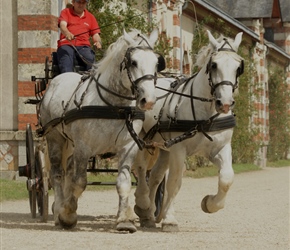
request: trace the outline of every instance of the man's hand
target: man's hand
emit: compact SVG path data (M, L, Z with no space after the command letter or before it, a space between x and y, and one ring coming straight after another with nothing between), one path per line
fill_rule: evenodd
M101 49L102 48L101 39L98 33L97 33L95 34L94 34L92 38L94 43L94 47L95 46L99 49Z
M73 34L69 32L67 34L66 32L66 36L65 34L67 40L71 41L72 40L75 38Z
M94 47L95 46L99 49L103 48L102 47L101 43L102 42L98 41L94 43Z

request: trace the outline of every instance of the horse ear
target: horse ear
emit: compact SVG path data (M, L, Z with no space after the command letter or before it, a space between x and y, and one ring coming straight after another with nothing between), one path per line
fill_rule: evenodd
M242 38L243 32L241 32L237 34L235 38L235 40L233 44L233 46L235 50L236 51L237 51L240 44L242 40Z
M219 44L215 38L213 36L209 30L207 30L208 35L210 44L211 44L214 49L217 49Z
M149 41L148 41L151 47L154 48L155 42L157 41L159 33L157 28L155 28L151 33L149 39Z
M156 55L158 59L157 72L159 72L165 69L166 68L166 64L165 59L161 53L157 52L155 52L155 56Z
M124 39L128 44L129 45L134 44L135 41L134 40L126 31L127 30L123 29L123 35Z

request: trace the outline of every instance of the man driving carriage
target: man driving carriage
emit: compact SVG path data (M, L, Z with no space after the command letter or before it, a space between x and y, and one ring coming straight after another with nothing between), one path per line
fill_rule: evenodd
M71 72L73 71L75 59L79 65L83 65L86 70L90 70L95 60L95 54L91 47L90 41L90 37L92 37L93 43L100 50L102 46L101 47L100 29L96 18L85 8L89 0L72 0L72 7L65 9L61 11L60 16L58 20L58 25L61 31L60 38L58 42L57 56L60 73Z

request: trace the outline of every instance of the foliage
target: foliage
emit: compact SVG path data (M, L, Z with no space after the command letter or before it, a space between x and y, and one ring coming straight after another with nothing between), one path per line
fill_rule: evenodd
M285 80L285 73L283 70L276 68L272 68L270 65L269 72L270 70L269 89L269 133L270 139L268 149L268 159L271 161L275 161L279 160L286 159L290 149L290 117L288 112L290 101L290 92L288 88L287 84Z
M94 14L98 21L101 30L102 46L102 50L96 50L96 60L100 60L103 56L104 51L108 48L108 46L117 40L122 34L124 28L127 32L132 28L140 30L143 34L149 34L158 25L154 19L148 20L147 1L143 1L144 3L141 7L136 0L126 0L126 8L123 1L107 0L91 0L89 4L88 9ZM162 34L159 39L156 45L155 50L165 56L169 53L170 47L168 43L166 43L168 39L166 35Z
M192 170L194 171L198 169L198 168L207 167L213 166L213 165L207 158L197 155L193 156L191 156L187 157L185 161L185 165L187 170Z
M215 166L211 165L209 166L197 168L195 171L186 170L184 174L185 177L201 178L208 177L217 176L219 171L218 172L218 168ZM245 172L261 170L257 165L251 164L233 164L233 169L235 174L237 174Z
M258 152L260 142L256 139L259 132L258 128L251 127L251 118L255 111L254 109L252 100L255 94L255 93L251 91L254 85L253 81L254 81L253 77L256 73L252 64L251 66L251 50L242 47L239 49L239 53L244 59L244 73L239 78L239 85L238 94L235 98L235 105L234 112L236 115L236 126L234 130L234 134L232 140L232 146L233 150L232 154L234 163L250 163L254 162Z
M254 160L259 148L259 143L254 139L258 132L258 131L250 127L250 121L253 111L251 101L253 93L249 91L251 88L252 78L255 73L254 68L251 64L251 51L242 44L241 45L238 52L244 59L244 74L239 77L239 84L238 95L235 96L235 105L234 112L236 115L236 121L237 125L234 130L234 134L232 140L232 146L233 150L232 154L234 163L252 163ZM205 26L210 24L210 27L216 31L212 32L214 37L219 37L219 34L229 37L234 37L235 35L227 25L225 25L224 21L220 19L216 19L209 15L209 16L199 22L199 26L194 32L194 38L192 44L192 51L196 54L202 46L208 45L208 37L205 31ZM195 62L194 54L192 54L192 60ZM198 71L194 67L193 72Z
M273 162L268 161L267 163L267 167L289 167L290 165L290 160L281 160Z
M0 196L0 202L7 200L11 200L28 199L28 192L26 186L26 182L22 181L8 180L4 179L0 179L0 185L1 189Z

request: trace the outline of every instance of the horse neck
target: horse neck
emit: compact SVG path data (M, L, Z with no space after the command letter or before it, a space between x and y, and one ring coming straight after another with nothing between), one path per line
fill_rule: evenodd
M186 90L187 94L190 95L192 94L194 97L201 98L212 99L213 97L211 93L211 88L209 84L208 76L206 73L206 67L203 67L196 76L191 81L189 85ZM193 101L194 108L195 114L197 120L202 120L207 119L216 113L215 108L214 102L207 102L199 100L194 98ZM188 107L186 109L190 110L190 116L192 116L192 108L191 99L189 98L184 98L184 103L185 107Z
M98 82L107 89L108 89L113 92L122 96L130 97L132 94L131 90L124 87L124 86L128 86L129 79L128 79L126 71L120 71L120 67L118 63L114 63L114 65L110 64L102 73L98 72L96 76L100 75ZM102 98L112 105L115 106L128 106L130 105L132 101L126 99L113 94L105 90L100 90Z
M112 45L108 48L107 53L103 59L97 64L96 77L101 85L113 92L123 96L130 97L132 94L130 89L123 86L130 86L131 84L129 81L126 70L120 70L120 67L124 59L124 52L128 47L127 43L122 40L123 39L118 39L116 43ZM106 100L112 105L117 106L126 106L130 105L132 101L126 99L112 94L105 90L101 90L101 96ZM103 104L102 98L98 98L99 102Z

